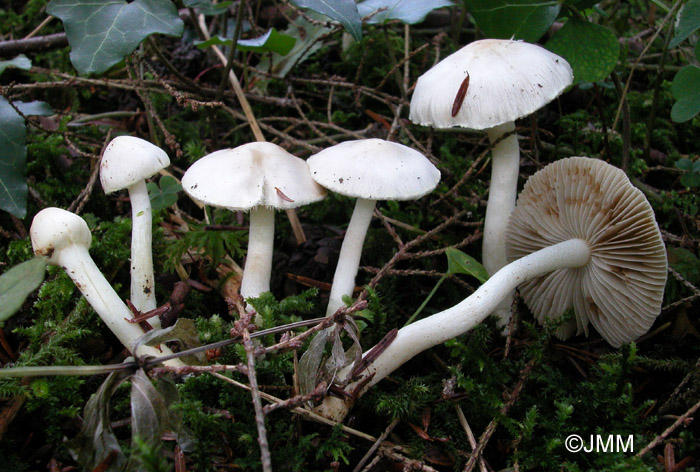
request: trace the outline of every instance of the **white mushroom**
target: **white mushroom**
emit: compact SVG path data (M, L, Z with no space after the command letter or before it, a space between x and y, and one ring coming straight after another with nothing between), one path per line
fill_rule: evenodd
M304 160L294 156L275 144L264 142L253 142L231 149L220 150L203 157L192 165L182 178L183 189L194 199L203 203L232 210L250 211L249 238L248 248L241 286L241 295L245 298L257 297L262 293L270 290L270 282L274 241L274 209L290 209L324 199L326 191L312 180Z
M61 266L66 272L96 312L124 346L132 353L135 341L145 333L138 324L127 322L133 315L99 270L90 256L88 250L91 243L91 233L85 221L77 215L59 208L45 208L34 217L30 230L32 245L36 255L45 257L48 264ZM148 355L159 357L173 353L163 344L159 349L142 344L135 354L139 356ZM166 365L177 366L183 365L177 358L165 362Z
M608 342L616 347L633 340L647 331L660 311L667 270L666 252L652 209L641 192L631 185L624 172L598 160L582 157L574 157L555 162L531 177L525 185L513 214L507 242L509 257L515 260L501 269L466 299L453 307L400 329L394 341L347 388L350 392L364 381L360 394L422 351L466 332L485 319L512 290L519 286L523 288L523 295L541 322L544 317L558 317L567 309L574 307L580 331L590 321ZM351 405L336 397L327 397L319 410L326 416L341 420ZM352 365L339 373L338 378L343 379L352 369Z
M326 149L310 157L307 161L313 179L323 186L339 194L358 198L343 240L338 262L334 276L326 315L331 315L343 306L342 296L352 296L364 241L377 200L406 200L417 199L433 190L439 182L440 172L427 158L417 151L400 144L379 139L368 139L344 142Z
M492 144L496 142L492 151L492 171L484 227L482 261L488 273L492 275L506 264L505 247L505 236L508 218L515 205L519 170L519 146L514 130L516 120L534 112L558 96L573 80L572 70L565 60L539 46L520 41L487 39L471 43L441 61L418 79L411 101L410 119L417 124L439 128L461 127L486 131ZM508 300L499 311L502 325L507 323L510 305ZM513 134L499 141L507 133Z
M103 154L100 167L100 178L103 189L107 194L124 189L128 189L132 210L131 277L131 302L143 314L156 308L155 289L152 253L152 211L145 180L170 164L167 154L160 148L142 139L129 136L119 136L109 143ZM155 328L160 327L160 320L156 316L148 321Z

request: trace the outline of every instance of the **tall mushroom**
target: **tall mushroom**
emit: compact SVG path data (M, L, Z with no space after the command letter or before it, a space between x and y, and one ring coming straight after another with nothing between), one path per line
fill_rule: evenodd
M441 61L418 79L410 104L410 119L417 124L439 128L460 127L486 131L491 143L495 143L492 152L492 168L488 202L485 216L482 252L482 261L488 273L492 275L506 264L505 237L508 218L515 205L519 170L519 148L515 130L515 120L533 113L558 96L573 80L572 70L566 60L537 45L520 41L485 39L471 43ZM498 310L501 323L507 324L510 302Z
M399 330L395 339L347 388L360 394L417 354L469 330L485 319L512 290L521 285L526 300L539 319L561 316L568 308L574 308L580 330L585 330L589 320L610 344L616 347L635 339L649 329L660 311L667 272L666 252L652 209L642 193L632 185L622 171L601 161L583 157L572 157L553 163L531 177L525 185L511 218L507 239L508 254L513 261L497 272L465 300L451 308L416 322ZM319 409L324 415L338 419L344 417L351 404L336 397L328 397ZM337 377L342 379L352 370L351 365Z
M45 257L48 264L61 266L71 278L93 308L109 328L129 351L139 356L148 355L158 357L173 353L166 346L161 345L160 349L143 345L134 353L134 342L145 333L138 324L127 322L132 316L131 312L99 270L90 256L88 250L91 243L91 233L85 221L77 215L59 208L45 208L34 217L30 230L32 245L36 255ZM177 366L183 365L177 358L165 362L166 365Z
M274 209L291 209L323 199L327 192L312 180L305 161L289 153L279 146L266 142L253 142L231 149L216 151L198 160L186 172L182 179L183 189L194 199L203 203L232 210L250 211L249 236L248 250L240 290L244 298L256 297L270 289L270 282L274 241Z
M313 179L323 186L339 194L357 198L354 210L343 240L338 262L334 276L326 315L332 315L338 309L343 306L342 297L352 295L366 233L370 223L377 200L406 200L417 199L433 190L439 182L440 172L427 158L417 151L400 144L379 139L367 139L344 142L330 147L310 157L307 161Z
M152 253L152 210L145 180L171 164L165 151L145 140L130 136L120 136L113 139L108 145L103 154L100 167L100 179L104 191L108 194L124 189L128 189L132 212L131 275L131 301L138 310L145 313L156 308L155 289ZM155 317L148 321L155 328L161 327L159 319Z

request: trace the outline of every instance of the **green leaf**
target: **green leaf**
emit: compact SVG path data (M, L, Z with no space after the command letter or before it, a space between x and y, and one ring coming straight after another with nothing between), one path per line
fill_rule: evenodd
M559 1L553 0L464 0L465 6L473 17L477 25L484 33L487 38L511 39L509 38L520 39L530 42L535 42L545 33L557 17L561 7Z
M447 248L445 253L448 259L448 275L460 273L470 275L478 279L482 283L486 282L489 277L485 268L476 259L457 249L451 248Z
M5 61L0 61L0 75L9 67L16 68L24 70L29 70L31 67L31 61L23 53L13 59Z
M260 53L269 52L273 52L283 56L289 53L293 49L296 42L296 38L282 33L278 33L274 27L263 35L257 38L237 41L237 48L244 51L251 51ZM194 43L200 50L214 45L221 45L230 46L232 42L231 39L216 35L205 41L198 41Z
M0 276L0 325L20 309L28 295L41 285L44 279L46 264L44 258L36 257L19 264L9 269Z
M422 22L428 14L433 10L444 7L455 6L451 0L436 0L429 2L422 0L367 0L357 5L360 17L365 17L380 9L384 9L369 19L367 23L374 24L381 24L393 19L398 20L407 24L414 24Z
M188 8L197 8L198 12L206 16L213 16L222 14L228 11L228 7L234 2L230 1L224 1L214 4L209 0L184 0L183 5Z
M137 438L151 448L156 448L161 442L162 435L170 426L170 417L166 402L159 392L153 385L151 381L142 369L138 369L131 379L131 419L132 439Z
M159 185L152 182L147 183L147 187L153 210L156 210L169 207L176 203L178 196L177 194L182 190L182 186L173 177L165 175L159 181Z
M24 218L26 214L26 203L28 190L25 173L26 169L26 149L25 142L26 132L24 120L11 106L4 97L0 97L0 209L4 210L19 218Z
M75 438L66 442L66 446L75 460L83 469L93 470L112 455L108 471L121 471L126 463L126 458L111 427L110 412L110 401L113 394L121 384L131 378L131 373L122 371L110 374L100 387L96 393L91 396L86 405L83 416L84 420L81 430Z
M300 64L317 51L322 45L318 39L332 30L320 24L315 24L308 21L302 17L300 17L290 24L284 33L290 37L299 38L290 52L284 56L279 55L265 56L261 57L258 69L268 71L278 77L285 77L288 72L296 65ZM308 15L313 19L323 18L313 12ZM259 84L265 81L258 81Z
M54 111L47 102L39 101L25 102L17 101L13 103L20 111L26 115L33 116L50 116L56 113Z
M694 172L690 172L681 176L680 181L681 184L686 187L692 187L690 188L700 187L700 174Z
M675 122L684 122L689 120L695 116L700 110L700 68L690 65L681 69L675 76L671 85L671 91L673 96L677 101L673 106L671 112L671 119Z
M356 41L362 40L362 22L356 5L353 0L290 0L293 4L300 8L304 8L309 9L326 16L342 24Z
M675 163L675 167L682 170L689 171L693 165L691 160L687 158L681 158Z
M619 54L619 44L617 38L613 32L607 28L593 23L576 18L570 18L561 29L556 32L545 45L547 49L565 58L573 69L575 82L595 82L603 80L608 77L616 65Z
M675 30L675 35L669 44L669 49L674 47L687 38L699 28L700 28L700 0L689 0L680 10L677 17L677 24Z
M159 33L174 36L181 36L184 25L174 4L169 0L136 0L130 3L123 0L92 0L88 2L77 0L51 0L46 12L61 19L63 23L71 49L70 58L75 68L82 74L98 74L107 70L133 52L143 40L152 34Z
M263 35L257 38L245 40L238 40L237 45L238 49L245 51L250 51L262 53L270 51L284 56L292 50L296 42L294 37L284 34L278 33L275 28L272 28Z

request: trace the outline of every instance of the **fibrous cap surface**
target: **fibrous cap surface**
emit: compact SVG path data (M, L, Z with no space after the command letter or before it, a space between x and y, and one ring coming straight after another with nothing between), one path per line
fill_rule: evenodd
M647 332L660 312L667 272L666 252L652 208L642 193L629 182L624 172L602 161L584 157L570 157L549 165L532 176L526 183L510 220L507 234L506 249L508 260L512 261L550 245L574 238L582 239L589 244L591 255L589 263L582 268L558 270L520 285L519 289L527 304L541 323L548 317L556 318L572 307L575 312L575 322L563 327L558 334L566 338L575 331L588 333L588 322L615 348Z
M313 179L323 186L339 194L359 198L379 200L405 200L416 199L432 191L437 185L440 179L440 172L424 155L413 149L398 143L377 139L366 139L340 143L317 153L307 160Z
M91 233L85 221L79 216L69 211L54 207L50 207L42 210L34 216L30 230L30 236L34 252L38 256L45 256L50 264L57 264L57 256L60 251L68 246L77 245L89 248L91 241Z
M253 142L234 148L217 151L201 158L188 169L182 179L183 189L194 199L206 204L230 209L247 211L255 206L262 205L280 209L290 209L324 199L326 191L311 178L306 162L273 143L261 142Z
M171 164L165 151L149 142L139 138L130 136L118 136L109 143L103 154L100 166L100 178L103 189L107 194L127 188L138 182L154 175Z
M557 97L573 80L572 70L566 60L540 46L520 41L487 39L473 42L442 60L418 79L411 101L409 118L415 123L436 128L463 127L477 130L490 128L529 115ZM457 114L452 117L452 112L458 92L465 82L468 74L468 85Z

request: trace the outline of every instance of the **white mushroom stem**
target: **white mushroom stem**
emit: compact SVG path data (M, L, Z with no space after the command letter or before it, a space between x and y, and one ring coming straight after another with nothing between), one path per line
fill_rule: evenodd
M145 333L138 324L126 321L133 317L130 310L114 290L95 264L85 246L75 244L64 248L54 257L56 261L66 272L96 312L124 346L132 353L135 341ZM161 343L160 349L142 344L134 355L139 356L147 355L157 357L168 355L173 352ZM163 364L171 366L184 366L179 359L172 359Z
M371 221L377 200L358 198L343 240L329 298L326 315L329 316L333 314L344 305L342 299L345 295L352 296L354 290L356 277L359 266L363 246L366 234Z
M488 202L486 211L482 244L482 262L489 275L493 275L507 264L505 248L506 231L510 215L515 207L517 192L517 183L519 172L519 147L517 137L513 132L515 128L513 121L488 129L487 133L491 143L495 142L508 132L513 133L493 146L492 155L492 168ZM512 293L505 297L499 306L494 310L494 314L498 319L501 326L507 326L512 302Z
M152 253L152 210L145 180L141 180L128 188L132 211L131 269L131 283L130 290L131 302L140 312L145 313L156 308L154 275ZM160 321L156 316L147 321L156 329L161 327Z
M504 297L525 281L559 269L582 267L588 263L591 253L588 243L580 239L572 239L537 251L505 266L467 298L455 306L409 325L399 330L395 339L368 367L361 376L346 387L346 391L350 392L361 382L369 376L373 375L357 396L362 393L419 353L468 331L481 322L495 309ZM327 397L316 411L324 416L339 421L345 416L351 405L336 397ZM337 376L342 379L351 371L352 365L342 370Z
M245 298L257 297L262 293L270 291L270 283L274 242L274 210L264 206L257 206L250 209L249 224L249 235L248 250L244 267L240 293Z
M519 148L516 134L512 134L495 145L492 151L492 167L488 201L485 218L482 251L483 264L488 273L492 275L507 264L505 249L505 236L509 217L515 207L517 192L517 183L519 171ZM506 133L514 131L514 123L510 122L487 130L490 141L494 143Z

